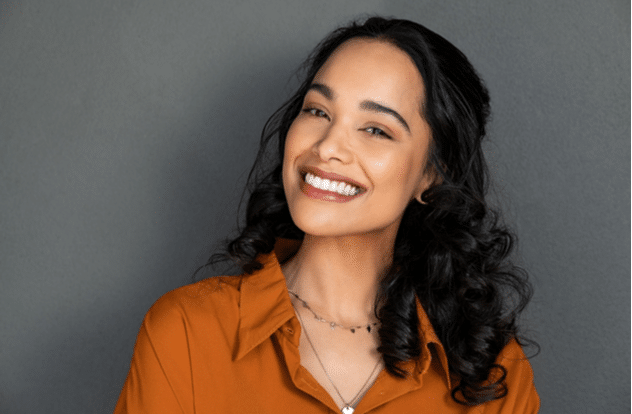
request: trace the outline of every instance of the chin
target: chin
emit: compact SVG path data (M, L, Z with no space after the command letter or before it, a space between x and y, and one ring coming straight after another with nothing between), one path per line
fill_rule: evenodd
M318 236L339 236L344 235L344 231L341 227L340 219L334 218L327 214L310 214L312 215L304 214L295 214L291 212L292 220L297 227L307 235Z
M307 216L299 214L295 215L292 214L293 221L296 226L307 235L318 237L340 237L363 236L386 236L392 231L397 231L398 223L386 224L382 226L367 227L360 222L351 222L347 219L339 218L324 214L315 214Z

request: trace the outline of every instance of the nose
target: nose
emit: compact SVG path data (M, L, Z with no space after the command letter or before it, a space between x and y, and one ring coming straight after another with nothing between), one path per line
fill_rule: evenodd
M348 163L353 159L353 155L350 146L351 135L346 127L338 122L331 122L328 128L324 130L322 136L314 145L313 150L324 162L328 162L332 160L337 160L344 164Z

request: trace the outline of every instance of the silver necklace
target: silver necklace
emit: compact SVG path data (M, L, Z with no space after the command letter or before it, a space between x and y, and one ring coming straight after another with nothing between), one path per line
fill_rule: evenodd
M363 391L367 386L378 368L380 366L381 360L379 359L366 381L351 401L347 402L342 396L340 392L329 375L314 346L309 336L305 325L299 312L297 311L296 313L303 328L303 331L307 340L323 371L344 405L340 411L344 414L353 414L353 413ZM290 292L295 296L303 303L305 304L295 293ZM307 307L310 311L312 310L308 307Z
M366 324L368 325L346 326L332 321L328 321L316 314L306 301L299 297L298 294L288 290L288 292L301 302L303 306L313 314L316 320L320 322L326 323L330 326L333 331L337 325L341 328L349 330L353 333L360 329L366 329L370 333L373 328L377 326L377 322Z

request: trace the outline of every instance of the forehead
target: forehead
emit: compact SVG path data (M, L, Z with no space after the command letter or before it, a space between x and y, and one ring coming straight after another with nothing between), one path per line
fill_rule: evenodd
M424 97L424 85L420 74L412 59L403 51L391 43L381 40L357 38L345 42L334 51L315 76L314 82L323 83L332 88L334 92L359 94L364 99L374 99L395 105L410 106L417 112L421 107Z

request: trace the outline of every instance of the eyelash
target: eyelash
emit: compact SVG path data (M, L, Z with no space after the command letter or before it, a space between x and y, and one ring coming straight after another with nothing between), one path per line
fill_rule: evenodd
M381 128L373 127L369 127L365 129L369 134L376 136L380 136L387 139L391 139L391 137L387 134ZM374 132L368 132L370 131L368 130L373 130ZM378 131L380 132L376 132L374 131Z
M315 108L306 108L302 110L304 111L302 112L309 114L313 116L329 118L325 112L319 109Z
M376 127L369 127L364 130L371 135L378 137L381 137L387 139L392 139L392 137L386 133L383 129ZM329 119L329 117L324 111L317 108L313 108L308 107L301 110L305 113L314 116Z

